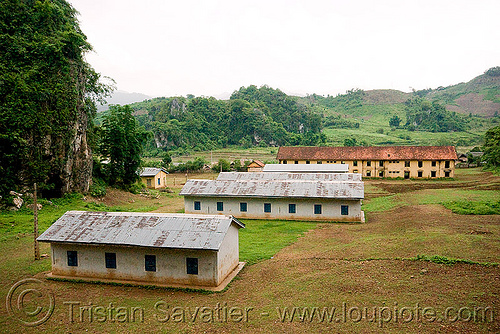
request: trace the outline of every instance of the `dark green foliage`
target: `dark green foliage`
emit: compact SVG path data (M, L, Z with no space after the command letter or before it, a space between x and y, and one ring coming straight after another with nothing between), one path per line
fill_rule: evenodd
M158 98L130 105L138 112L137 120L147 129L152 132L154 136L145 147L149 155L157 155L159 150L166 150L173 151L180 148L198 151L208 150L225 147L229 145L240 145L248 148L255 145L268 146L311 143L319 145L324 138L319 135L322 126L320 115L297 103L296 98L288 96L282 92L265 86L258 88L254 86L249 86L233 93L229 101L218 100L212 97L191 97L187 99L183 97Z
M101 138L99 151L104 159L108 159L108 163L103 166L105 177L107 181L110 185L119 185L128 186L134 183L138 178L137 171L141 163L141 157L144 143L148 136L144 129L138 125L136 120L132 114L132 109L128 106L111 106L109 114L104 117L101 132Z
M338 115L330 115L326 116L323 120L323 123L324 127L339 128L359 128L360 125L359 122L354 121L346 117L346 115L342 116L337 114Z
M106 194L106 183L101 179L94 179L92 185L90 186L89 193L92 197L104 197Z
M212 169L213 171L218 172L227 172L231 171L231 166L230 162L224 159L219 159L218 163L213 166Z
M195 158L197 159L191 161L191 160L186 162L186 163L175 165L171 165L168 170L170 172L196 172L202 170L207 163L203 158L199 157Z
M51 190L50 195L60 195L66 191L85 191L90 183L91 171L87 134L90 130L91 120L95 112L95 101L107 89L98 82L100 76L84 61L83 54L92 48L78 26L75 10L64 0L25 1L5 0L0 3L0 110L0 194L4 194L8 191L22 185L30 186L37 181L42 191ZM72 146L75 140L79 142L79 146Z
M405 102L405 106L407 121L405 125L407 129L412 131L417 130L436 132L441 132L462 131L466 130L465 122L462 117L454 112L447 111L445 107L436 101L432 102L418 96L414 96Z
M485 137L484 151L483 160L486 161L487 166L496 168L500 167L500 125L490 129L486 132Z
M162 156L162 163L164 167L169 166L172 161L171 155L167 152L164 152Z
M389 121L389 125L392 127L399 127L400 123L402 122L401 118L397 115L394 115Z
M320 105L331 109L336 112L343 114L350 113L351 110L361 107L363 104L363 99L366 93L360 89L347 90L346 94L339 94L335 97L331 96L325 97L318 95L314 94L309 97Z
M495 77L500 76L500 66L496 66L498 67L493 67L489 69L486 71L485 72L486 75Z
M358 142L357 142L356 138L352 137L353 138L345 138L344 141L344 146L349 146L353 147L354 146L359 146Z
M415 258L411 258L407 260L422 261L431 262L439 264L452 265L459 264L471 264L487 266L488 267L493 266L495 267L499 265L498 263L480 262L478 262L466 259L459 259L449 258L444 256L434 255L435 256L422 255L418 254Z
M452 201L443 203L444 206L449 209L458 214L471 215L496 215L500 214L500 201L493 202L471 201Z

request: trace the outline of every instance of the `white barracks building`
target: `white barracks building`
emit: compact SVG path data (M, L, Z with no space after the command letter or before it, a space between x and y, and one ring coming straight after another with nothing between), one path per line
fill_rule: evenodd
M188 180L180 193L184 197L186 213L212 214L219 214L232 215L239 218L264 219L304 220L354 222L364 222L364 214L361 208L361 202L364 197L364 186L360 174L346 173L292 173L280 172L234 173L220 173L217 180Z

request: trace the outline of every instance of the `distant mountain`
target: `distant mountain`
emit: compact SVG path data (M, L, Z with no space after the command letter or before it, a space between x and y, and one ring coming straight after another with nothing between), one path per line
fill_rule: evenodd
M488 70L483 74L476 77L468 82L446 87L442 87L432 90L427 90L425 95L428 99L441 101L445 105L448 110L466 114L470 114L486 117L492 117L500 114L500 67L495 67Z
M119 90L114 92L112 96L106 99L107 104L98 106L97 111L99 112L104 111L108 109L110 104L115 104L124 105L133 103L137 102L141 102L148 99L150 99L153 97L140 93L131 93L124 91Z

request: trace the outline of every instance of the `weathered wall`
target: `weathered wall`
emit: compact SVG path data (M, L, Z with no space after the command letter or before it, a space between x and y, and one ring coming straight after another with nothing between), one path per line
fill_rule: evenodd
M360 173L364 177L379 177L379 173L384 172L382 177L389 178L403 178L406 170L410 173L409 178L419 178L418 172L422 170L422 178L431 178L432 176L431 172L433 171L437 172L435 178L446 177L445 171L449 172L449 177L454 177L455 161L453 160L449 160L450 168L445 168L445 160L436 161L436 166L432 166L432 161L428 160L422 160L422 167L418 167L418 160L410 160L410 167L405 167L405 160L383 161L383 166L380 166L380 160L370 160L370 166L368 166L368 161L357 160L357 166L354 166L354 161L346 160L334 160L330 161L320 161L324 164L333 163L344 163L349 165L349 173ZM298 160L298 164L306 164L306 160ZM287 160L287 164L294 164L295 160ZM310 164L317 164L318 160L310 160Z
M239 230L233 222L229 228L224 238L218 253L217 260L218 280L218 284L222 283L223 280L238 266L239 260Z
M238 218L265 219L304 220L345 221L361 221L362 217L361 206L361 200L322 199L324 198L309 199L277 198L279 199L251 198L211 197L205 197L185 196L185 213L213 214L223 214L232 215ZM341 205L349 205L349 215L345 216L341 214ZM322 214L314 214L314 204L322 204ZM240 212L240 202L247 202L247 212ZM265 213L264 211L264 203L271 203L271 213ZM296 214L290 214L289 212L289 204L296 204ZM200 201L201 205L201 210L194 210L194 201ZM217 202L223 202L223 211L217 211Z
M121 280L130 280L148 283L181 284L188 286L217 286L218 281L217 274L217 252L206 250L184 250L138 247L130 247L82 245L63 243L51 243L52 253L52 274L57 275L75 277L99 278ZM186 270L186 257L193 257L198 258L198 275L187 275ZM117 269L109 269L105 267L105 252L116 252ZM145 254L156 255L156 272L145 271ZM67 250L78 251L78 267L71 267L67 265Z

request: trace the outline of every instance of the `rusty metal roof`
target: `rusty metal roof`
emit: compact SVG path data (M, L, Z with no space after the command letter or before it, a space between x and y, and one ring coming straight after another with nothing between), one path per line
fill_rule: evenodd
M168 173L169 172L162 168L155 168L147 167L140 170L140 176L143 177L151 177L155 176L161 171L165 172L167 175Z
M258 180L262 181L283 180L298 180L321 181L319 180L328 181L361 181L361 174L355 173L298 173L276 172L267 172L262 172L255 173L241 172L221 172L216 180Z
M347 173L350 167L346 164L268 164L263 167L263 172L283 172L306 173Z
M277 156L277 160L456 160L457 158L455 147L451 146L381 146L362 147L280 147Z
M218 250L231 224L235 223L241 229L245 225L232 216L218 215L198 215L154 213L104 212L68 211L46 230L43 234L38 237L38 241L49 242L74 243L83 244L100 244L164 248Z
M325 198L360 199L364 198L364 184L360 181L340 181L280 180L264 180L260 181L252 180L199 180L191 179L186 182L179 195L186 196L234 197L284 198Z

